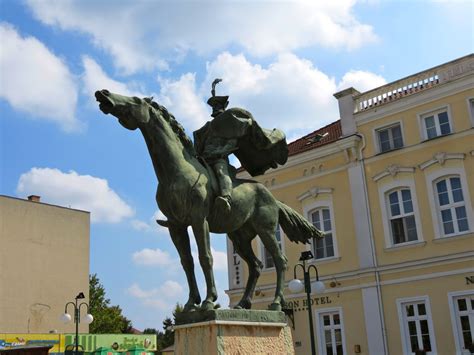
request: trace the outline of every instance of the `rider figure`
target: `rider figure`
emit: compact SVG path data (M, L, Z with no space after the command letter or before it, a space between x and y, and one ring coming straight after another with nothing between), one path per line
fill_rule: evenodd
M216 174L219 186L218 195L215 200L215 207L222 211L229 212L231 208L232 180L229 174L229 167L228 156L234 153L246 170L253 176L261 175L271 167L276 168L277 164L283 164L287 161L288 151L284 133L277 129L267 130L260 127L254 119L251 113L241 108L227 108L229 103L228 96L215 96L215 87L222 79L215 79L212 85L211 96L207 102L212 108L212 114L213 120L209 121L201 128L194 132L194 143L198 155L210 165Z
M229 212L230 208L232 188L232 181L229 175L228 162L228 156L237 149L237 139L235 138L221 136L213 132L207 135L206 143L202 150L201 155L212 167L216 175L219 186L219 194L215 200L215 206L220 209ZM220 117L225 111L229 103L228 96L215 96L215 86L223 79L215 79L212 85L211 96L207 102L212 108L211 116L217 121L226 117Z

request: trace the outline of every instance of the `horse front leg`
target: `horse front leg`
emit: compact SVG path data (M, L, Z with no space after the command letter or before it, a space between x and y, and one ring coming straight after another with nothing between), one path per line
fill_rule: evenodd
M190 241L186 226L168 224L168 227L172 240L179 254L182 265L186 275L189 289L189 296L188 300L184 306L184 311L187 312L195 310L201 302L201 299L195 276L193 258L191 252Z
M215 285L213 270L213 259L211 251L209 228L207 220L205 218L192 224L192 228L194 233L198 249L199 259L206 281L207 291L206 297L201 306L201 309L206 310L214 309L214 303L217 299L217 293Z

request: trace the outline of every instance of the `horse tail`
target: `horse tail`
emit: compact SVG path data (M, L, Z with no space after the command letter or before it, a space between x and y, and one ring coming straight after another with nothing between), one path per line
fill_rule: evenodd
M308 244L312 238L320 238L324 237L324 233L316 228L308 221L297 212L288 206L281 202L277 200L277 205L279 209L279 223L283 230L287 236L292 242Z

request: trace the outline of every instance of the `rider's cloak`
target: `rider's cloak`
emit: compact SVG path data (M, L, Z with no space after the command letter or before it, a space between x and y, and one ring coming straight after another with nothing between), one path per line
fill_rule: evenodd
M195 148L199 156L203 157L208 163L212 163L220 159L226 159L229 154L233 153L239 160L244 168L253 176L261 175L271 167L276 168L278 164L282 165L286 163L288 156L288 149L285 134L281 131L277 129L270 130L260 127L253 117L251 113L241 108L230 108L206 123L203 127L194 132L194 142Z

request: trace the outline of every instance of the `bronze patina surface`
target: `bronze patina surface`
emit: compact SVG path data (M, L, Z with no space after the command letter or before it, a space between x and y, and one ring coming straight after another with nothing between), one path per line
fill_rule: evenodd
M167 228L180 257L181 263L186 275L189 288L189 297L184 306L184 312L214 309L217 293L215 285L209 232L227 233L236 251L248 265L249 275L244 293L236 308L249 309L262 264L252 250L251 242L258 235L274 261L277 281L274 297L269 309L280 311L285 302L283 297L284 275L287 265L287 258L282 253L275 235L279 224L290 241L306 243L315 237L321 237L322 233L298 213L283 203L276 200L265 186L252 180L236 179L232 172L236 170L227 166L227 150L219 154L217 167L220 171L222 179L216 177L215 167L209 168L214 163L198 153L211 150L215 139L207 140L201 136L200 146L196 149L189 137L185 133L183 128L167 109L149 98L130 97L112 93L107 90L102 90L95 93L101 112L115 116L123 127L130 130L139 129L145 140L158 181L156 200L160 209L168 219L156 221ZM231 138L236 156L249 154L253 159L249 165L257 172L262 172L280 162L286 161L287 152L283 134L277 130L264 130L257 126L253 117L240 117L242 131L237 138ZM202 304L194 270L194 261L191 253L190 238L187 231L188 225L192 227L198 250L199 259L206 281L206 296ZM216 99L219 104L213 108L213 117L218 118L225 110L226 104L219 106L222 100ZM258 155L251 153L254 149L263 150L265 158L259 161ZM216 204L219 199L229 208L222 208ZM244 110L230 109L230 115ZM223 187L227 192L228 196L222 193ZM213 138L216 133L208 132ZM233 117L232 122L239 126Z

